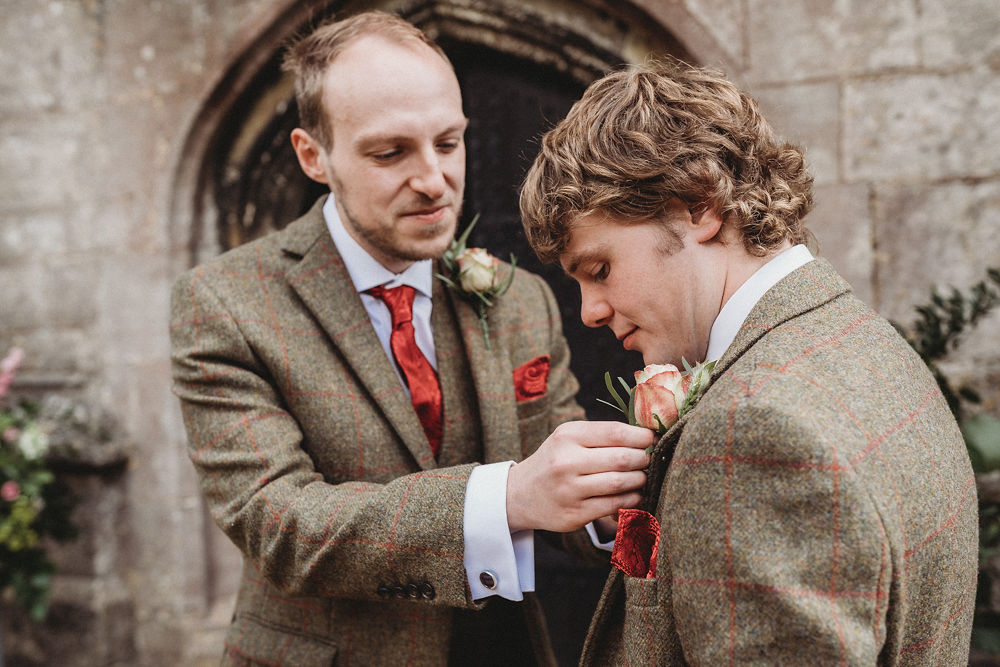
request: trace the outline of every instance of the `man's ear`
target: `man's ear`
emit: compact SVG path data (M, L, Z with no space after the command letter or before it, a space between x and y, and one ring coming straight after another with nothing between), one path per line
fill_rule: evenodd
M697 211L692 211L689 224L690 228L691 238L697 242L702 243L715 239L721 240L720 232L723 226L723 221L717 210L710 206Z
M301 168L310 179L323 184L329 184L323 161L325 152L318 142L302 128L294 128L290 134L291 141Z

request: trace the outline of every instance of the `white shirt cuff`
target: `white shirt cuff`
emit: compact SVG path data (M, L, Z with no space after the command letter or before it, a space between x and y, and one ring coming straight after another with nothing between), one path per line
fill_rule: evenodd
M585 527L586 530L591 539L593 545L599 549L610 552L613 550L614 542L614 538L606 542L601 542L593 522L589 522Z
M464 562L472 598L477 600L495 595L516 601L523 600L523 591L534 591L533 531L527 530L511 535L506 517L506 495L507 477L512 461L477 466L473 469L468 480L464 507L463 528L465 543Z

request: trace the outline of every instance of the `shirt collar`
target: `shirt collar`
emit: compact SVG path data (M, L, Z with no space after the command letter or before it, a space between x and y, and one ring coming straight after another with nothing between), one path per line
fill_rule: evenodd
M402 272L398 274L391 272L375 259L347 232L341 219L332 193L322 207L327 227L354 285L356 290L360 293L379 285L394 287L404 284L411 286L430 299L432 292L432 260L428 259L415 262Z
M805 245L799 244L783 251L758 269L730 298L724 305L712 326L706 360L710 361L719 360L731 344L753 308L766 292L778 282L793 271L815 258Z

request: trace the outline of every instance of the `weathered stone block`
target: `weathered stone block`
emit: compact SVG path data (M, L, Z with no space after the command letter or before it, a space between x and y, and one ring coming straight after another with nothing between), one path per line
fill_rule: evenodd
M872 248L872 220L870 210L870 189L863 185L829 185L816 187L814 192L815 204L813 211L806 217L807 226L815 236L819 246L820 255L827 258L851 285L856 296L875 308L873 279L874 259Z
M918 61L915 4L909 0L887 0L877 3L866 0L847 0L836 2L825 0L749 0L749 42L751 77L754 82L785 82L870 72L881 69L916 65Z
M41 278L33 287L44 296L39 313L48 326L71 328L72 327L89 327L96 323L98 310L95 289L100 271L100 266L95 258L76 255L50 256L41 264Z
M99 279L95 282L102 326L109 338L116 341L113 354L118 362L133 363L155 359L162 360L165 351L169 349L169 281L164 257L135 254L111 256L104 259Z
M94 171L88 157L92 151L88 129L89 119L82 115L49 114L42 118L32 115L5 118L0 127L0 155L4 156L0 163L0 211L21 210L26 206L49 208L60 208L85 199L92 190Z
M746 50L746 40L745 27L747 23L745 3L728 0L688 0L686 4L689 11L706 26L711 33L717 38L719 44L728 54L731 60L735 62L743 62Z
M877 188L875 230L878 248L877 260L879 302L884 308L884 315L909 321L913 306L927 301L932 287L944 289L953 286L962 290L982 279L987 267L1000 267L1000 244L996 244L996 234L1000 227L1000 180L975 184L956 183L937 185L886 186Z
M925 66L934 67L985 63L995 71L1000 70L1000 5L994 0L964 0L960 2L933 2L921 3L919 26L922 59Z
M840 89L836 82L779 86L768 86L755 89L751 92L758 102L765 117L770 123L778 136L797 144L804 149L807 162L817 184L837 183L838 179L838 150Z
M846 85L844 96L844 155L845 176L849 181L866 180L885 182L909 181L917 182L951 178L994 176L998 173L996 145L1000 145L1000 77L981 71L970 71L943 75L933 74L890 76L851 82Z
M63 212L55 210L32 210L31 212L11 213L3 216L3 222L0 226L0 266L10 266L16 262L22 262L44 256L64 253L69 249L68 232L68 223Z
M0 113L36 112L58 110L77 110L104 93L97 78L99 42L96 23L88 12L89 3L53 1L7 0L3 8L3 20L0 24L0 42L5 46L0 52L0 66L5 74L0 79ZM87 85L78 85L82 81L87 81Z

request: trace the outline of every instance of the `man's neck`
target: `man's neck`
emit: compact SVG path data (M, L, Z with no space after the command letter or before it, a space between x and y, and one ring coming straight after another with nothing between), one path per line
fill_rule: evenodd
M729 300L754 274L778 255L792 247L792 243L786 240L781 245L764 256L758 257L751 255L744 250L741 244L738 252L733 252L727 265L727 269L721 302L720 310Z

